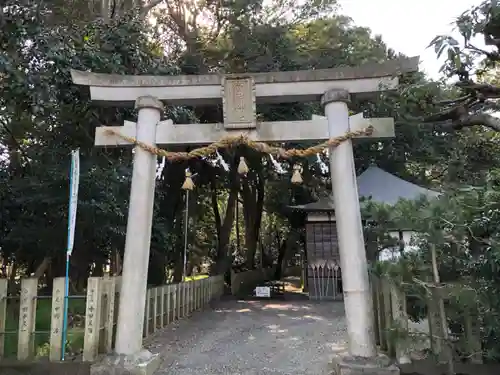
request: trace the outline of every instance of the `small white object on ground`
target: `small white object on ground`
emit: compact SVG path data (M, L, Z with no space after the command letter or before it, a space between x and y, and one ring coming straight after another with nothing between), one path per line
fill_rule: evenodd
M258 297L265 297L270 298L271 294L270 291L270 287L266 286L262 287L263 286L259 286L255 288L255 296Z

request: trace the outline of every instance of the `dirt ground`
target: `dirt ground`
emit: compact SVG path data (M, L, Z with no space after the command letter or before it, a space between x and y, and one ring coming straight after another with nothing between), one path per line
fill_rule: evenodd
M188 319L175 322L148 340L148 346L151 351L161 353L163 360L162 366L154 375L189 375L193 374L216 375L224 374L247 375L332 375L331 362L336 353L346 351L346 327L343 302L310 302L300 289L300 278L289 278L286 287L285 299L261 300L250 299L240 300L229 299L218 302L213 309L195 313ZM428 359L402 366L402 375L445 375L446 366L437 366ZM469 375L500 375L500 365L483 365L457 364L456 369L458 373Z
M182 375L197 374L212 375L227 374L250 375L328 375L332 373L329 364L335 352L345 350L345 325L343 304L337 302L317 304L302 300L262 301L249 300L241 301L229 300L220 302L215 309L196 313L189 319L173 324L153 338L150 345L152 351L161 352L165 360L155 375Z

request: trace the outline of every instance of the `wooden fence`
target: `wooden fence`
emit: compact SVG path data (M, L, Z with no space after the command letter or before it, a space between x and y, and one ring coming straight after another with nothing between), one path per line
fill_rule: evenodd
M447 362L454 359L459 352L461 361L465 360L474 363L482 363L480 331L478 324L476 307L457 303L456 294L473 293L450 285L438 287L427 285L418 294L414 293L415 286L409 288L400 282L386 277L380 277L372 276L372 282L375 322L375 334L377 342L381 349L392 357L397 359L399 363L410 362L410 352L415 351L430 350L439 362ZM408 306L411 303L419 305L427 315L418 323L411 323L408 317ZM449 317L462 327L460 335L452 334L448 329ZM440 301L444 307L445 318L441 315L440 306ZM467 301L474 300L473 296L468 295Z
M21 297L8 297L7 292L7 279L0 279L0 358L5 357L6 336L17 336L17 351L16 355L18 360L28 360L37 356L34 336L44 334L49 337L42 346L47 347L49 361L57 361L61 360L64 299L64 278L54 278L52 296L38 296L38 278L27 278L21 280ZM83 340L83 348L81 352L83 361L94 361L99 354L113 351L118 305L118 300L121 283L120 277L90 277L88 281L86 295L68 297L69 307L75 299L80 299L84 305L85 320L81 322L80 326L69 330L70 334L79 333ZM224 290L224 276L213 276L207 278L176 284L170 284L148 289L144 327L144 338L176 320L186 317L192 312L206 307L213 300L221 297ZM37 327L37 304L50 299L50 330L40 331ZM7 330L7 320L12 321L13 315L18 322L18 330ZM11 308L17 309L16 303L19 299L19 315ZM75 320L74 316L69 320Z

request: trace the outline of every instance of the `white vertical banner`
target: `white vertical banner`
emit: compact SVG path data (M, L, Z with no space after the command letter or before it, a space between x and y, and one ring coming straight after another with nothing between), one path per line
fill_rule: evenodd
M71 152L70 189L69 209L68 220L68 231L67 252L68 257L72 254L74 243L74 235L75 231L78 197L80 171L79 148Z

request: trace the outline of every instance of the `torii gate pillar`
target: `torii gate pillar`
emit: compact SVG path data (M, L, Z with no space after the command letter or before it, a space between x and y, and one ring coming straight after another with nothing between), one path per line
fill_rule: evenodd
M333 198L336 220L341 269L348 272L342 272L343 293L348 335L348 352L335 358L334 363L334 375L356 375L360 374L381 375L394 375L399 374L399 370L395 365L391 366L387 357L377 354L374 334L373 307L367 263L353 152L352 141L347 140L335 148L329 149L330 168ZM340 136L351 130L350 128L348 104L350 100L349 91L340 89L334 89L326 92L321 99L328 122L329 138Z
M134 148L133 169L126 234L123 268L115 349L118 354L133 355L141 352L147 288L147 280L154 202L157 156L137 146ZM151 96L143 96L136 100L135 107L138 111L138 117L136 127L136 139L147 144L154 145L156 138L156 130L159 123L163 106L162 102Z
M354 356L365 357L376 357L376 346L374 340L372 304L367 268L367 264L356 176L354 163L352 141L348 140L329 151L331 181L336 220L341 269L347 271L342 273L343 290L349 340L349 353ZM330 138L342 135L350 130L348 104L350 97L346 90L330 90L324 94L321 100L328 122L329 136Z

